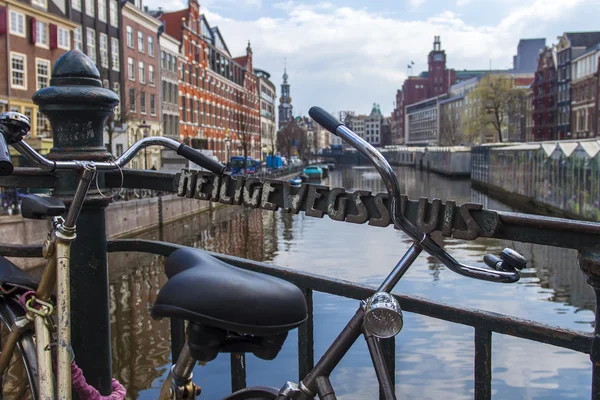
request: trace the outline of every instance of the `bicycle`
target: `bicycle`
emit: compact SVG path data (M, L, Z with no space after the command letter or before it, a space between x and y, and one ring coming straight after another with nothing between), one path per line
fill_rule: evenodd
M71 170L80 172L80 181L65 219L60 218L67 209L60 200L32 195L23 197L23 216L30 218L53 218L53 227L43 247L48 263L40 282L35 280L2 257L0 261L0 323L10 329L0 357L0 376L6 377L7 367L22 361L16 375L26 378L27 385L19 390L29 388L33 399L40 394L54 399L55 387L59 398L70 399L73 379L71 369L77 372L70 349L69 312L69 248L75 234L75 223L91 182L97 172L119 170L143 148L150 145L164 146L216 174L225 174L224 166L187 146L166 138L145 138L136 143L114 162L55 162L46 159L21 140L29 126L25 116L6 112L0 118L0 175L13 171L5 141L36 165L46 170ZM172 253L165 262L165 272L169 279L161 289L151 312L154 318L179 318L187 321L187 338L178 358L172 367L159 395L159 399L193 399L200 395L200 387L193 383L192 369L197 362L210 362L221 352L251 352L263 359L275 359L286 339L289 331L303 324L308 315L303 292L292 284L277 278L236 268L197 249L182 248ZM382 393L387 400L396 399L379 340L396 336L403 327L402 309L390 292L424 249L456 273L474 278L505 283L516 283L527 261L516 252L506 248L498 257L489 254L483 258L487 267L474 267L459 263L428 235L423 233L404 217L397 178L383 155L321 108L312 107L309 115L326 129L344 139L369 159L383 179L390 197L393 223L412 239L413 243L375 293L361 302L354 316L308 375L299 383L288 382L281 389L260 386L243 389L227 396L222 400L280 400L307 399L336 400L336 394L328 377L360 335L365 337ZM3 379L2 386L14 391L10 383ZM51 295L56 282L56 297ZM57 360L54 377L53 360ZM120 390L115 382L112 389Z

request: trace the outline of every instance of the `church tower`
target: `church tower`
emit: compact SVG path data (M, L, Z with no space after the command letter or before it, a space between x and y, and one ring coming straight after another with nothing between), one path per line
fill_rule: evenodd
M281 95L279 109L279 129L283 128L293 117L293 113L292 112L293 108L291 104L292 100L290 96L290 86L288 82L288 77L285 64L284 65L283 82L281 86Z

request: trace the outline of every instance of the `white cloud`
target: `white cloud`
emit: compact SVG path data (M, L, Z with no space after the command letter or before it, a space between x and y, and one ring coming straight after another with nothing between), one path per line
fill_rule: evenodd
M470 4L473 1L471 0L457 0L456 3L457 6L460 7Z
M426 0L409 0L410 4L414 7L418 7L423 4Z
M441 11L425 20L409 20L390 14L373 12L365 8L335 7L330 2L308 5L286 0L263 8L262 17L252 20L237 20L223 15L231 15L212 6L202 6L210 24L218 25L233 56L243 55L248 39L252 42L254 66L269 71L279 91L283 70L283 58L286 56L295 111L307 109L317 103L332 111L349 110L368 112L373 102L381 103L383 112L390 113L396 92L406 77L406 66L412 59L416 64L413 69L415 74L426 68L426 57L432 46L433 36L441 35L442 48L446 50L449 67L459 69L487 69L491 60L494 68L510 66L520 37L547 36L552 39L563 31L559 25L565 15L582 13L597 0L534 0L528 3L509 0L498 0L508 10L496 24L482 25L481 21L468 21L460 14L449 11ZM272 8L276 8L278 17L272 17Z

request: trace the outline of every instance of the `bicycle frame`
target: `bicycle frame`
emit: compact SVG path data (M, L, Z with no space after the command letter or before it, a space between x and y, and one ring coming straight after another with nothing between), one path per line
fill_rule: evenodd
M43 247L43 255L48 261L35 294L26 300L26 316L15 321L0 355L0 376L8 367L15 347L21 334L33 326L35 333L39 392L47 398L66 400L72 399L72 387L71 366L72 362L70 312L70 247L76 236L75 225L96 169L93 163L81 163L81 177L67 215L66 219L56 218ZM51 341L54 330L56 334L56 396L54 387ZM57 316L55 327L51 317L53 312L52 293L56 287L56 302Z

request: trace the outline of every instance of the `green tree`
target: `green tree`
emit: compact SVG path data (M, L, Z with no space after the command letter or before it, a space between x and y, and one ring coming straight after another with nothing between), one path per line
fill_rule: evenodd
M467 96L468 101L471 106L466 114L465 123L465 131L471 142L484 142L487 137L492 137L493 141L503 142L503 131L507 131L509 122L508 117L510 110L514 108L514 103L521 99L525 89L515 88L513 76L507 75L494 75L490 74L483 77L475 89L470 91Z

